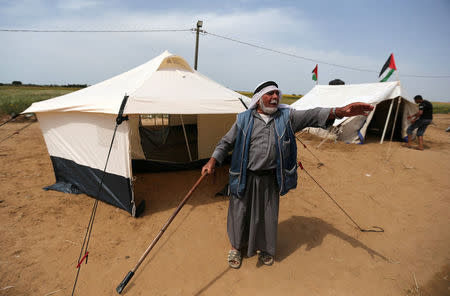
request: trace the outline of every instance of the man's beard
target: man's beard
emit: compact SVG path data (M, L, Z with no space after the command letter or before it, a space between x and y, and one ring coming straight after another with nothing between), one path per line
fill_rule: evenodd
M274 113L278 110L278 106L276 107L266 107L263 102L262 99L259 101L259 105L262 111L265 113L270 115ZM272 101L271 102L272 104Z

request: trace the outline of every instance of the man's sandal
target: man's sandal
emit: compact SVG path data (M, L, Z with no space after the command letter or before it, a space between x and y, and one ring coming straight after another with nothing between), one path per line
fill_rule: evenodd
M258 255L259 260L265 265L271 266L274 262L274 257L269 254L265 252L259 252Z
M228 256L227 260L230 267L236 269L240 268L242 260L241 253L239 250L231 250L228 252Z

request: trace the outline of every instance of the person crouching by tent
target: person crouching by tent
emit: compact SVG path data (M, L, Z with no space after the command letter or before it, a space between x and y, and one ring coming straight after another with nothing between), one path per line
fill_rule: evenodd
M222 163L229 151L233 150L229 176L230 198L227 221L227 231L231 246L227 259L230 267L237 268L241 267L242 257L241 252L246 246L248 258L257 254L260 261L267 266L273 264L276 249L279 203L279 197L297 186L297 149L295 137L296 132L307 127L320 127L325 128L333 124L335 118L341 118L345 116L367 115L369 111L373 110L373 106L363 103L353 103L341 108L317 108L297 111L284 104L279 104L281 93L276 82L268 81L259 85L255 90L248 110L239 114L236 121L228 132L219 142L209 161L202 169L202 174L209 174L213 172L217 163Z
M407 128L408 142L407 147L412 149L412 135L414 130L417 129L417 134L419 145L418 143L418 147L419 151L424 149L423 144L423 135L425 131L428 126L432 121L433 117L433 108L432 104L428 101L423 99L421 95L416 95L414 98L415 103L419 105L419 111L415 114L407 117L408 120L411 120L411 125Z

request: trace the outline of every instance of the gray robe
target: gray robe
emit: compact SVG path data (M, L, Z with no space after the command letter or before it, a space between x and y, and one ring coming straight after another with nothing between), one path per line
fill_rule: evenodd
M267 172L276 168L276 161L274 121L271 117L267 124L255 110L253 110L254 124L250 140L247 184L244 195L241 199L232 195L230 198L227 222L227 230L231 245L239 251L247 246L247 256L251 257L259 250L275 256L279 205L279 190L275 174ZM311 110L299 111L292 110L290 114L290 122L294 133L306 127L328 127L333 121L327 120L330 113L330 108L316 108ZM222 162L228 154L234 147L238 129L235 123L226 135L221 139L212 155L218 162ZM262 171L266 171L264 175L258 174Z

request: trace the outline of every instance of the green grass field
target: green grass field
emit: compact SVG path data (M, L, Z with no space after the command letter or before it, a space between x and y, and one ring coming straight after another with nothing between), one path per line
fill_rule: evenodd
M2 85L0 88L0 115L5 115L18 114L30 106L34 102L40 101L63 95L81 89L79 88L60 87L36 86L20 86Z
M66 94L81 89L79 88L75 88L56 86L24 86L0 85L0 116L15 114L18 114L30 106L34 102L40 101ZM437 102L433 102L433 113L450 114L450 103ZM301 95L286 95L284 94L280 103L291 104L302 97ZM252 92L238 91L240 93L249 97L252 97Z
M298 100L298 99L302 97L302 95L289 95L283 94L282 96L281 103L290 105L291 104ZM236 91L239 93L246 96L251 98L253 95L253 93L252 92L240 91Z
M433 113L438 114L449 114L450 112L450 103L436 102L432 102L433 106Z

